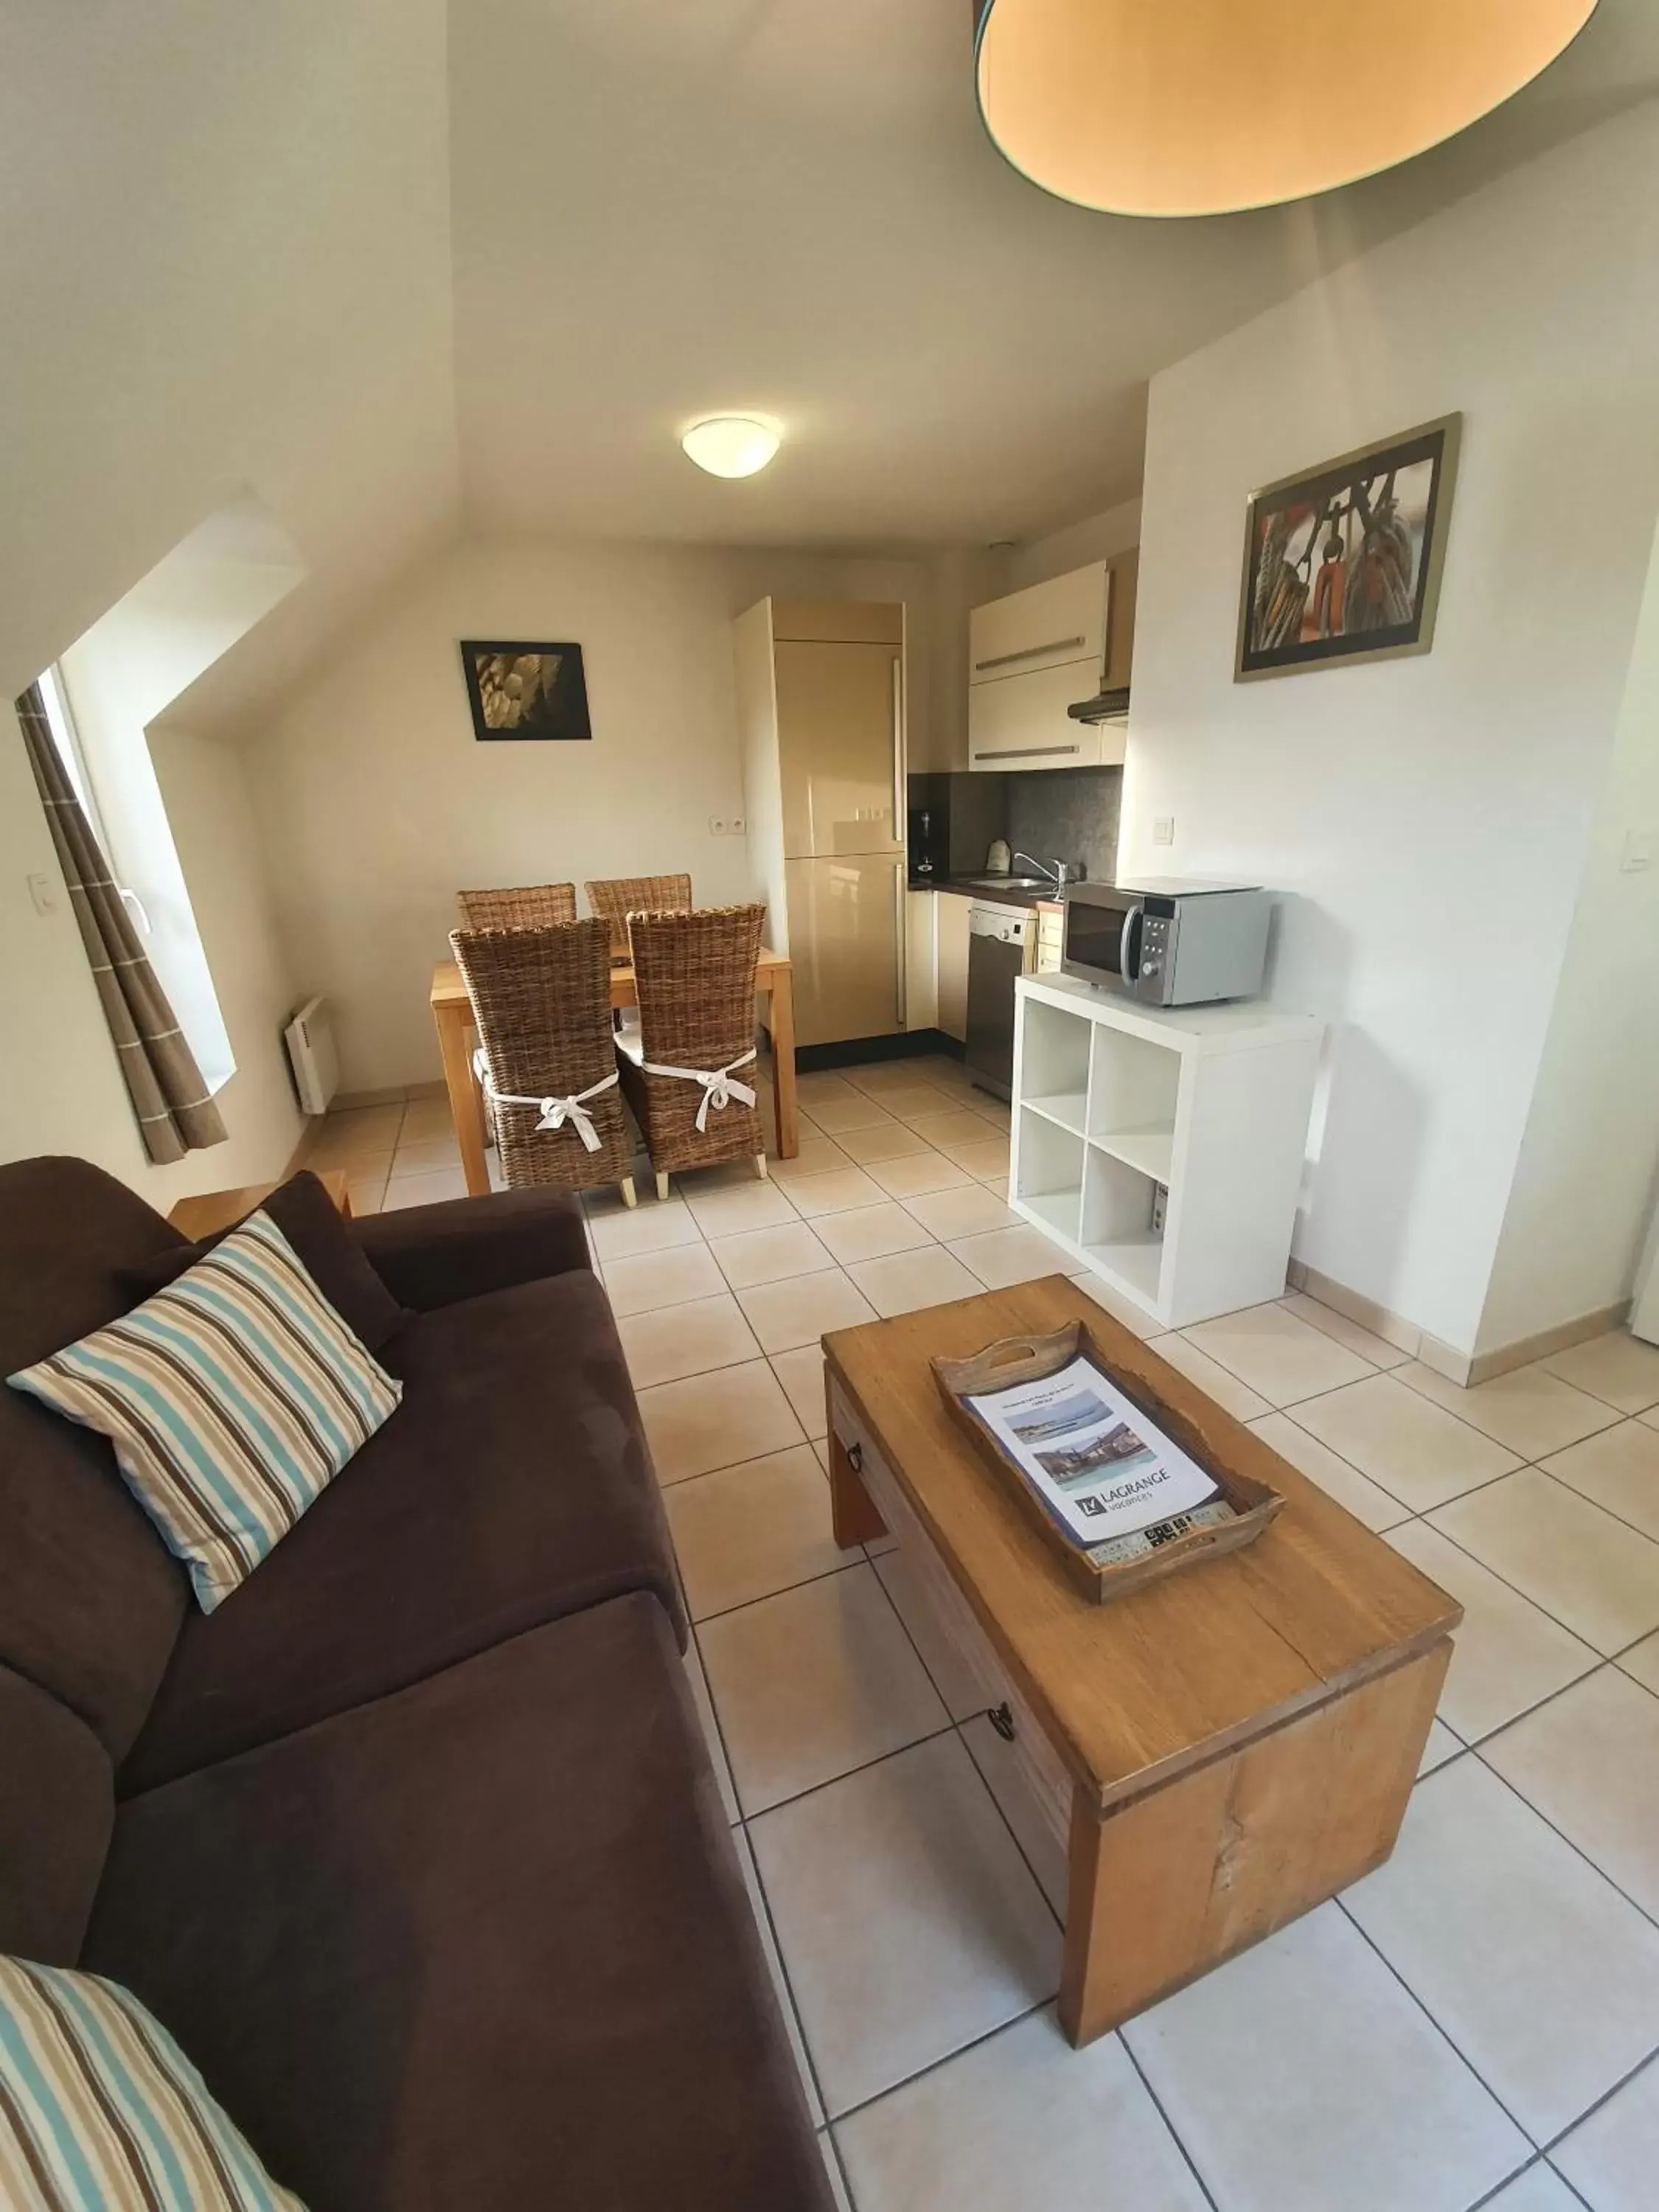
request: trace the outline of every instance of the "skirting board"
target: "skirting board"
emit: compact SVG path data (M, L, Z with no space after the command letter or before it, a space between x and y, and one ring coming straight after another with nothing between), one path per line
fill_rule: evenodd
M1287 1270L1291 1283L1461 1386L1469 1388L1598 1336L1622 1324L1630 1312L1628 1301L1591 1312L1534 1335L1473 1355L1445 1343L1412 1322L1294 1259Z

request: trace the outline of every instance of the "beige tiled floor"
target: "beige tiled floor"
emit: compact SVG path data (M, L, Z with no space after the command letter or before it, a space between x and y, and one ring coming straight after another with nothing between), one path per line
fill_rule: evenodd
M1659 1351L1618 1333L1468 1393L1304 1294L1167 1336L1097 1285L1101 1301L1460 1600L1467 1612L1408 1821L1393 1861L1344 1895L1079 2055L1053 2026L1064 1865L971 1689L914 1607L905 1562L884 1542L842 1554L832 1542L824 1471L821 1329L953 1297L1047 1267L1051 1251L1006 1207L1006 1117L949 1061L921 1060L805 1077L801 1155L760 1186L743 1170L678 1179L668 1203L588 1198L589 1236L628 1350L696 1626L688 1664L839 2198L856 2212L1653 2212L1659 2197ZM360 1210L453 1195L460 1183L441 1098L332 1117L321 1157L347 1168Z

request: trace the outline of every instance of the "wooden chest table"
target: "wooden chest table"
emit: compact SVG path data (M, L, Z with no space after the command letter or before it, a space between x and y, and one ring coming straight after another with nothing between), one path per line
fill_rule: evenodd
M1073 2043L1087 2042L1354 1881L1391 1853L1431 1725L1462 1608L1061 1276L828 1335L825 1340L835 1529L843 1546L891 1533L909 1560L925 1602L983 1689L1038 1808L1066 1848L1069 1871L1060 2021ZM1103 1355L1127 1384L1188 1415L1210 1456L1268 1481L1287 1501L1265 1534L1240 1553L1194 1565L1104 1606L1080 1596L995 1474L950 1420L927 1363L932 1356L966 1357L1019 1332L1048 1332L1077 1317L1086 1320Z

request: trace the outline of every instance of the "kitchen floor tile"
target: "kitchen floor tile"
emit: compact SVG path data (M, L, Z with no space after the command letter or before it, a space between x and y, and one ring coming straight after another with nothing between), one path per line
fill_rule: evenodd
M837 1261L843 1266L855 1261L885 1256L890 1253L927 1246L933 1241L927 1229L909 1212L894 1201L886 1202L822 1217L815 1222L816 1232Z
M697 1637L740 1803L748 1817L823 1784L948 1726L948 1716L867 1562L704 1621Z
M1406 1364L1413 1356L1309 1294L1297 1292L1287 1295L1280 1302L1285 1310L1328 1336L1375 1367L1386 1369Z
M1464 1748L1451 1729L1437 1718L1431 1724L1418 1769L1419 1778L1434 1771Z
M362 1156L345 1164L348 1194L354 1215L380 1211L392 1164L390 1154Z
M729 1611L856 1563L859 1553L840 1549L831 1534L829 1486L809 1444L677 1483L665 1494L668 1519L690 1613L696 1620Z
M799 1073L797 1080L797 1092L801 1106L816 1114L817 1106L822 1102L842 1102L859 1095L846 1073L827 1070L819 1070Z
M1630 1415L1659 1404L1659 1346L1635 1338L1627 1329L1619 1329L1546 1358L1540 1364L1560 1379Z
M1414 1790L1392 1859L1343 1894L1346 1908L1515 2118L1540 2146L1583 2114L1659 2044L1659 1931L1480 1759L1462 1759L1430 1777Z
M891 1087L872 1092L886 1112L907 1124L919 1117L937 1116L950 1110L950 1103L933 1085L920 1081L911 1075L903 1085L894 1084Z
M1583 2202L1572 2191L1547 2162L1540 2160L1482 2205L1480 2212L1584 2212Z
M741 1816L696 1641L694 1637L684 1656L684 1663L699 1723L714 1771L720 1797L728 1824L738 1824Z
M743 1184L688 1193L684 1200L699 1231L710 1243L759 1229L791 1225L799 1218L789 1198L770 1184L747 1176Z
M315 1170L326 1167L345 1167L365 1156L392 1153L397 1149L404 1113L402 1104L393 1104L344 1110L326 1115L307 1152L304 1164Z
M968 1170L935 1151L930 1151L873 1164L868 1172L884 1193L895 1199L904 1200L929 1192L968 1184L973 1180Z
M817 1343L825 1333L874 1320L878 1316L846 1273L832 1266L828 1271L762 1285L738 1292L738 1301L763 1349L770 1354Z
M841 2122L835 2131L861 2212L1086 2212L1121 2205L1125 2212L1205 2212L1206 2200L1118 2038L1104 2037L1082 2051L1071 2049L1048 2009L1016 2023Z
M1328 1903L1129 2022L1120 2031L1217 2204L1231 2212L1465 2212L1525 2160L1532 2147L1340 1909Z
M1549 1474L1596 1504L1654 1539L1659 1539L1659 1432L1642 1421L1628 1419L1590 1437L1540 1462Z
M770 1364L807 1437L816 1443L828 1435L826 1394L823 1378L823 1357L821 1346L815 1343L771 1356Z
M966 1237L1019 1225L1019 1217L981 1183L970 1181L960 1185L914 1196L904 1201L906 1209L923 1229L942 1241Z
M453 1133L411 1139L400 1134L394 1155L392 1174L402 1175L431 1172L440 1169L460 1167L459 1145Z
M970 1102L969 1109L991 1127L1006 1136L1012 1130L1012 1112L1009 1105L988 1096Z
M804 1441L804 1432L769 1364L760 1359L638 1391L640 1411L659 1483L665 1486L709 1471L764 1455Z
M1482 1745L1482 1757L1650 1916L1659 1917L1659 1698L1617 1668L1603 1668Z
M843 1133L855 1130L884 1126L893 1120L881 1103L848 1086L848 1096L815 1102L812 1109L813 1117L820 1129L838 1141Z
M1551 2159L1594 2212L1653 2212L1656 2174L1659 2174L1659 2061L1652 2061L1553 2149Z
M864 1170L850 1164L846 1168L790 1183L790 1200L800 1217L816 1221L820 1216L865 1207L883 1201L884 1191Z
M829 1138L812 1135L803 1130L795 1158L787 1160L775 1158L770 1163L770 1177L787 1189L793 1183L811 1176L834 1172L852 1164L846 1152Z
M975 1295L983 1286L951 1253L938 1246L855 1263L847 1271L879 1316L885 1317Z
M1281 1412L1255 1418L1248 1424L1256 1435L1370 1528L1379 1533L1410 1518L1406 1507Z
M953 1721L961 1721L987 1711L989 1702L988 1689L937 1626L933 1614L920 1596L912 1565L902 1550L891 1548L877 1554L874 1564L879 1578Z
M617 1328L635 1390L752 1360L759 1347L736 1299L726 1293L618 1319Z
M960 1735L1058 1921L1063 1925L1066 1908L1069 1875L1066 1844L1048 1822L1020 1765L1018 1752L993 1728L988 1713L983 1711L959 1724Z
M1527 1468L1432 1514L1432 1523L1601 1652L1609 1656L1659 1627L1659 1547L1537 1468Z
M920 1090L931 1096L931 1091L920 1070L925 1063L915 1058L901 1058L842 1070L845 1081L866 1095L879 1099L888 1112L897 1110L889 1103L896 1096Z
M726 1285L711 1253L700 1239L695 1243L601 1261L605 1290L617 1317L647 1312L721 1293Z
M1619 1417L1613 1408L1537 1365L1519 1369L1467 1389L1421 1362L1413 1361L1394 1370L1400 1381L1532 1462L1613 1423Z
M995 1289L1065 1272L1071 1257L1057 1244L1032 1227L1018 1224L955 1240L947 1247L988 1288Z
M929 1144L942 1150L954 1145L983 1144L988 1140L987 1126L979 1116L965 1109L956 1111L933 1112L920 1116L909 1126Z
M1267 1401L1180 1334L1169 1334L1148 1339L1149 1348L1196 1383L1215 1402L1243 1422L1254 1419L1272 1410Z
M404 1139L454 1134L453 1117L447 1093L441 1087L434 1095L411 1097L404 1103L399 1136ZM372 1110L397 1111L394 1108Z
M1644 1640L1620 1656L1618 1663L1626 1673L1659 1695L1659 1634Z
M792 2051L815 2127L822 2127L824 2114L800 2029L793 1998L771 1925L770 1917L746 1834L740 1826L732 1835L777 2002L784 2021Z
M1161 1322L1138 1307L1094 1273L1086 1270L1072 1273L1069 1279L1106 1313L1145 1341L1166 1333Z
M1360 1381L1375 1371L1365 1360L1276 1304L1269 1304L1222 1316L1181 1331L1183 1337L1275 1407L1282 1407Z
M1415 1512L1427 1511L1520 1464L1515 1455L1389 1375L1374 1376L1320 1398L1298 1403L1293 1419Z
M1471 1743L1487 1735L1596 1667L1599 1655L1426 1522L1414 1522L1389 1530L1386 1540L1464 1607L1465 1620L1453 1633L1454 1653L1439 1705L1441 1715L1461 1738Z
M832 1256L803 1221L796 1218L786 1224L750 1231L713 1240L710 1249L726 1281L737 1291L775 1280L803 1275L834 1266Z
M843 1132L838 1140L848 1157L860 1164L917 1154L931 1149L926 1139L897 1121L890 1123Z
M975 1179L993 1186L1005 1186L1009 1170L1009 1142L1005 1137L985 1143L964 1144L950 1147L950 1157ZM1006 1196L1006 1188L1000 1188L997 1194Z
M826 2105L833 2118L1053 1996L1059 1982L1060 1937L1052 1916L967 1753L953 1733L920 1745L756 1820L749 1830Z
M588 1229L601 1262L700 1243L700 1232L688 1208L677 1199L664 1202L641 1202L633 1210L623 1209L619 1203L615 1212L588 1212Z
M398 1175L394 1158L394 1171L389 1179L380 1210L385 1211L442 1202L468 1195L464 1172L459 1166L409 1175Z

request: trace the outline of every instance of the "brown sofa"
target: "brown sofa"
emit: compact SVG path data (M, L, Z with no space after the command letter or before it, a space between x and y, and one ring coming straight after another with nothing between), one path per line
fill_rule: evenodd
M136 1991L174 2033L271 2169L316 2212L830 2212L828 2186L684 1675L684 1617L657 1488L610 1312L568 1198L541 1190L409 1210L353 1224L363 1250L409 1316L379 1355L404 1381L404 1403L240 1590L209 1617L119 1479L103 1443L0 1388L0 1951L106 1973ZM0 1373L10 1372L125 1311L135 1300L125 1275L182 1240L133 1193L82 1161L48 1158L0 1166Z

